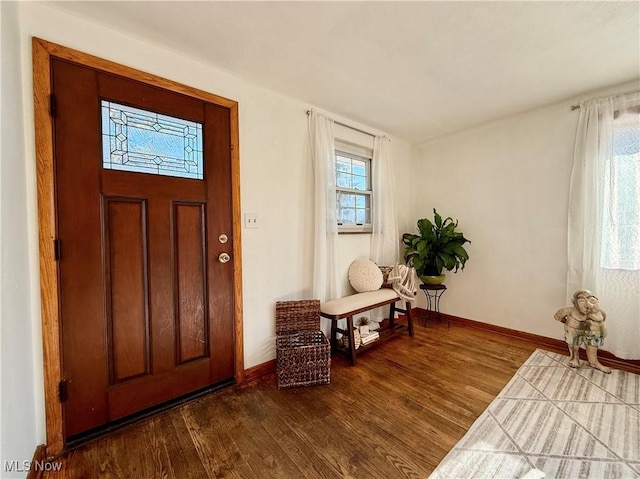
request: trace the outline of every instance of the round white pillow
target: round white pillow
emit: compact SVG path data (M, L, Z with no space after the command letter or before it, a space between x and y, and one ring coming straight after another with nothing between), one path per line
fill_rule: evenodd
M381 270L373 261L367 260L354 260L349 268L348 276L351 286L359 293L363 292L376 291L382 286L383 280L383 276Z

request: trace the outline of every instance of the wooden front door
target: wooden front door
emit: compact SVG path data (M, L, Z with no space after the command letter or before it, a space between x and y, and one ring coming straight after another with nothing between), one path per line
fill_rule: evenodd
M55 167L63 376L67 386L64 407L65 437L74 436L159 404L234 377L233 259L229 257L233 249L232 224L230 111L224 107L58 59L53 59Z

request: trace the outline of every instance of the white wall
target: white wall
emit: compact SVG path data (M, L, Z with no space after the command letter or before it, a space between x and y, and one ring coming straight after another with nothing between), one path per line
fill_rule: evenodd
M562 329L553 318L555 311L566 304L567 224L569 187L578 114L569 107L579 102L578 98L495 121L461 132L425 142L416 148L413 168L416 218L431 217L435 206L440 214L459 219L460 229L472 242L468 247L470 258L464 271L447 275L448 292L442 297L441 310L449 314L544 336L562 339ZM628 91L633 85L625 84L605 92ZM606 93L595 92L585 98ZM425 300L421 296L420 305L424 307Z
M0 206L0 423L0 477L23 477L25 473L5 471L5 461L18 461L20 468L24 469L22 461L31 459L37 444L43 441L42 402L38 397L42 390L41 376L34 370L41 367L41 351L38 333L32 326L30 280L29 271L30 251L25 220L27 212L25 161L22 103L23 84L18 66L20 61L18 18L16 3L0 2L1 55L2 59L1 84Z
M2 93L3 115L6 107L16 110L12 125L2 125L2 138L11 137L15 142L7 161L3 147L2 172L3 218L1 239L3 247L2 275L12 278L11 287L16 289L15 300L8 306L11 319L2 318L3 334L12 326L19 335L11 350L2 349L3 372L10 352L19 347L13 358L20 361L17 371L2 381L2 386L11 389L11 395L3 395L3 406L15 408L15 421L2 422L2 439L9 433L17 451L31 455L37 443L44 443L44 406L42 394L42 374L39 282L38 269L36 189L32 86L31 37L35 36L239 101L242 212L259 214L260 228L242 229L245 367L250 367L274 358L274 302L278 300L311 297L313 189L305 111L311 106L264 89L250 82L176 53L71 16L41 3L24 2L16 5L0 2L14 17L3 21L3 70L11 70L12 89ZM345 269L353 258L369 255L369 235L344 236L343 256ZM406 178L411 162L411 146L392 137L392 153L398 165L397 177ZM399 201L410 201L409 189L404 186L399 193ZM11 252L5 269L4 251ZM20 377L20 385L9 380ZM3 200L11 194L10 204ZM10 23L6 33L5 41L5 23Z

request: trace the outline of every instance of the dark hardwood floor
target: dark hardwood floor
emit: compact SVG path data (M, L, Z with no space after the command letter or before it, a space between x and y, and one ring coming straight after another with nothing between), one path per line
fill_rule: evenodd
M460 326L429 322L425 328L417 322L415 338L401 336L363 354L354 368L340 356L333 357L330 385L296 389L277 390L274 374L241 386L216 392L88 443L57 459L63 463L61 472L44 474L46 478L305 478L426 478L509 380L517 369L537 347L534 343Z

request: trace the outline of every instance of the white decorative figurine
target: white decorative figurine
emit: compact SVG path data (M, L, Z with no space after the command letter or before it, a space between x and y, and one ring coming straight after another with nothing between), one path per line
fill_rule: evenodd
M610 373L611 369L601 364L597 357L598 348L602 346L607 333L605 325L606 313L600 309L598 299L590 290L582 289L575 292L572 299L573 306L561 308L554 316L556 320L564 323L565 339L569 348L570 358L569 366L577 368L580 366L579 355L579 349L581 345L586 349L588 362L590 366L605 373Z

